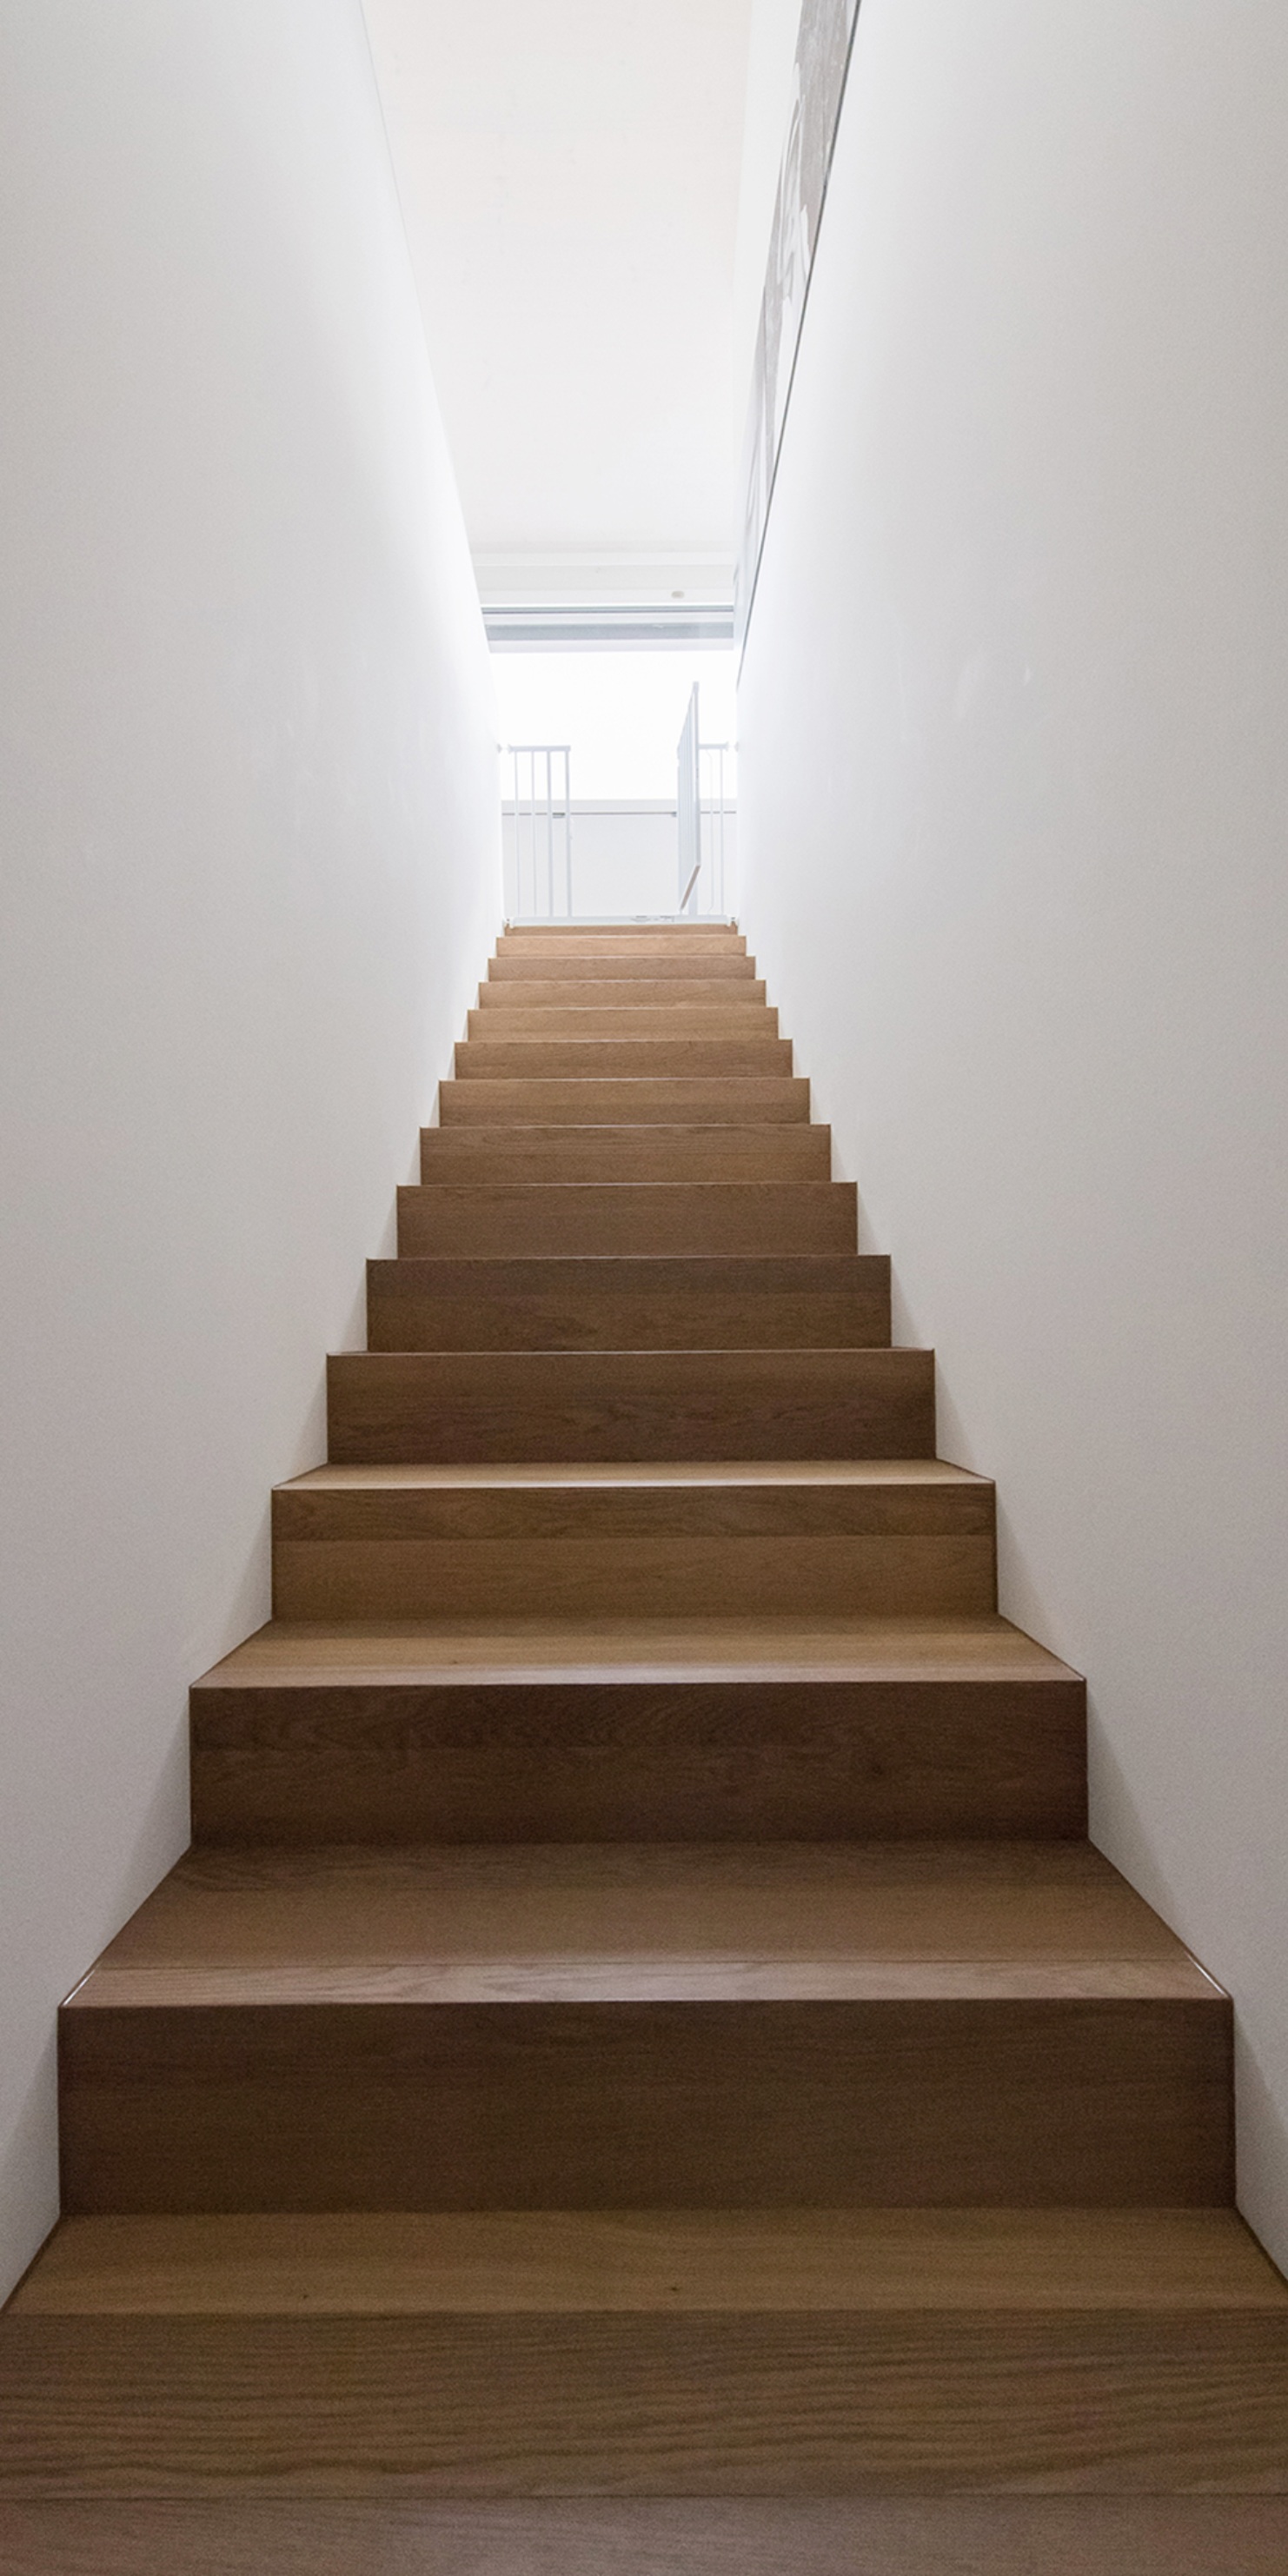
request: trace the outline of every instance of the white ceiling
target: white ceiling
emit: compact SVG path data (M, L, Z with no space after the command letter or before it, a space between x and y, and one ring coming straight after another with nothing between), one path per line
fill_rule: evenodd
M752 0L365 0L437 381L485 597L727 596L733 549L736 462L745 387L734 379L734 277Z

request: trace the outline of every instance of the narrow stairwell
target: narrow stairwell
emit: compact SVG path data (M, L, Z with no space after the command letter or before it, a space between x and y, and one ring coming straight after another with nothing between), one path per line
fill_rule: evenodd
M1086 1840L1084 1685L996 1612L993 1487L936 1457L932 1354L891 1347L888 1263L856 1252L856 1214L739 934L721 927L512 930L503 937L399 1215L399 1258L370 1264L368 1350L331 1361L329 1463L273 1496L274 1620L193 1689L193 1847L69 1998L60 2025L64 2218L0 2320L0 2495L800 2496L959 2490L1288 2491L1288 2289L1234 2212L1230 2001Z

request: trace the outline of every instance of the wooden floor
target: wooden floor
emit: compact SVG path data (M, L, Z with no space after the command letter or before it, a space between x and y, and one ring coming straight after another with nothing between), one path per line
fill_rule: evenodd
M994 1488L935 1454L933 1354L891 1347L889 1264L856 1248L856 1206L737 932L690 927L507 932L399 1209L399 1257L370 1264L368 1349L330 1362L330 1459L273 1496L274 1620L192 1690L193 1848L78 1985L59 2018L63 2219L0 2321L0 2570L442 2570L442 2576L779 2575L1279 2569L1288 2564L1288 2290L1235 2213L1230 2001L1086 1840L1085 1693L1079 1678L997 1614Z

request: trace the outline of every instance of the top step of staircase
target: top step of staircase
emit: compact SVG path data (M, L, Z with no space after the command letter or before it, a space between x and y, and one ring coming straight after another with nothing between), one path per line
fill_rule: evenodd
M746 938L730 925L640 923L588 925L573 924L523 925L506 928L497 944L498 955L549 950L593 955L621 950L637 953L653 950L660 954L711 951L745 955Z

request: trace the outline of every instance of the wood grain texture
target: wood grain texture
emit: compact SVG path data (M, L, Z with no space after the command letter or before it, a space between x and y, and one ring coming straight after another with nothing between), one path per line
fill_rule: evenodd
M179 1864L65 2006L60 2021L64 2202L69 2211L666 2206L1219 2203L1230 2198L1229 2005L1149 1911L1086 1846L1009 1847L413 1852L205 1852Z
M511 2000L515 1997L676 2000L997 1998L1224 2001L1179 1942L1102 1857L1085 1844L564 1847L560 1848L189 1852L160 1883L74 1992L69 2017L166 2002Z
M930 1353L896 1349L835 1351L344 1354L328 1365L329 1454L332 1463L645 1460L932 1458L935 1446L933 1357Z
M290 1619L533 1615L699 1615L704 1612L970 1615L995 1609L994 1496L986 1482L928 1460L821 1467L732 1467L488 1469L338 1468L314 1471L273 1495L274 1615Z
M575 927L552 925L508 925L497 945L497 956L603 955L622 950L642 956L651 953L671 959L679 955L746 954L746 939L733 925L621 923Z
M697 1615L718 1605L728 1613L968 1615L995 1606L995 1550L991 1536L875 1533L819 1536L642 1535L631 1539L606 1531L588 1537L522 1535L515 1545L503 1538L322 1537L276 1540L272 1551L274 1615L290 1619L410 1619L456 1616L467 1618L566 1612L570 1615Z
M906 2001L544 2002L164 2004L63 2010L60 2057L64 2206L69 2212L270 2209L821 2205L868 2202L1193 2205L1231 2196L1229 2012L1217 2001L1123 1997Z
M444 1128L472 1125L595 1124L730 1125L808 1124L810 1087L806 1080L775 1073L690 1080L678 1078L589 1081L445 1081L439 1085L439 1117Z
M1141 2490L1284 2487L1288 2338L1277 2314L996 2313L556 2316L5 2318L0 2341L5 2480L11 2492L197 2494L224 2486L338 2494L791 2496L933 2488Z
M502 943L488 967L489 984L513 984L556 979L564 982L591 981L656 980L660 975L669 981L726 981L742 985L755 980L755 961L743 953L712 948L681 952L660 948L654 943L640 943L635 949L625 943L591 954L563 949L558 953L511 948Z
M488 1257L539 1256L853 1254L857 1239L857 1201L854 1185L808 1180L785 1183L440 1183L400 1188L398 1195L398 1249L401 1257Z
M451 1664L424 1678L209 1683L192 1692L191 1759L194 1836L198 1841L308 1843L820 1840L830 1836L1078 1836L1086 1831L1085 1688L1072 1674L1025 1680L679 1681L655 1674L630 1680L467 1680Z
M427 1183L458 1180L496 1183L620 1182L789 1184L798 1181L827 1182L831 1174L831 1131L819 1126L666 1127L653 1123L633 1127L555 1125L496 1130L467 1127L424 1129L421 1138L421 1179Z
M1273 2314L1288 2329L1288 2285L1234 2210L908 2209L824 2210L254 2214L63 2219L13 2296L11 2315L596 2314L950 2313L956 2311Z
M479 988L479 1009L507 1013L554 1009L672 1009L711 1011L766 1006L766 986L751 973L708 978L693 974L672 976L664 964L655 960L653 973L618 977L612 961L601 961L601 970L592 975L585 972L567 978L552 962L541 977L483 982ZM728 960L729 965L741 967L743 960Z
M380 1687L409 1680L426 1687L460 1680L514 1682L772 1685L832 1683L951 1687L976 1684L1082 1686L1078 1676L1008 1620L993 1617L958 1620L885 1619L816 1621L742 1619L577 1621L548 1619L476 1622L342 1624L269 1622L216 1664L195 1688L318 1687L341 1681Z
M727 1001L705 1008L689 999L666 1005L597 1005L588 999L575 1006L541 1008L512 1004L503 1011L476 1007L467 1012L466 1040L511 1045L526 1042L689 1043L778 1043L777 1011L766 1005Z
M0 2566L34 2576L265 2576L494 2576L785 2576L981 2576L1251 2576L1280 2576L1288 2558L1288 2496L1261 2494L1103 2496L944 2496L725 2500L535 2500L471 2503L279 2497L248 2501L227 2484L216 2501L0 2503Z
M793 1075L791 1041L770 1035L701 1037L693 1033L648 1039L641 1034L630 1037L560 1039L548 1035L531 1038L495 1037L490 1020L485 1034L459 1042L454 1050L454 1069L457 1080L532 1079L721 1079Z
M369 1350L568 1350L888 1347L891 1339L889 1262L886 1257L841 1254L774 1256L593 1256L435 1260L405 1258L367 1264Z

